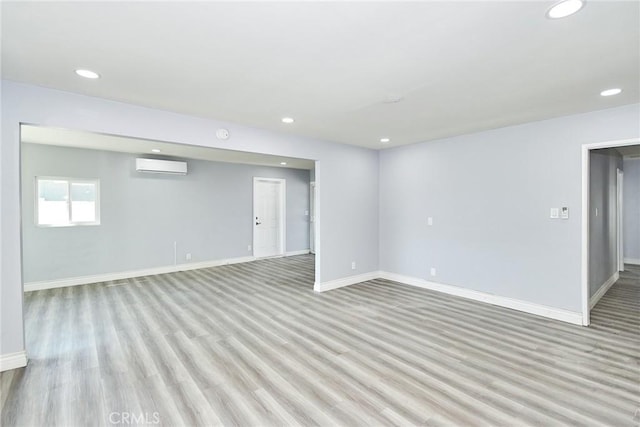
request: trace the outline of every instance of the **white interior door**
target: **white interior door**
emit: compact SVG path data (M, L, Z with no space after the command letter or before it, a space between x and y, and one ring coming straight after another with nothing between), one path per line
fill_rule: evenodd
M258 178L254 178L254 205L253 220L254 226L253 241L254 257L265 257L283 255L285 251L284 245L285 237L285 179Z
M316 232L315 228L316 212L315 208L316 190L315 182L311 182L310 187L310 252L315 255L316 251L315 238Z

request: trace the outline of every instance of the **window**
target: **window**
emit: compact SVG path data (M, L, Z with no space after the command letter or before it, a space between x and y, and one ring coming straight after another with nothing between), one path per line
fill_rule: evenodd
M37 205L36 210L36 224L42 226L96 225L100 223L99 212L99 180L85 180L66 178L49 178L37 177L36 182Z

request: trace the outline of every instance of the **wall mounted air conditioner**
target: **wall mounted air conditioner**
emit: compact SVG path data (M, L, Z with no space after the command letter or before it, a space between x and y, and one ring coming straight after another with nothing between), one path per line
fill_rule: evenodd
M142 158L136 158L136 171L141 172L186 175L187 173L187 162L152 159Z

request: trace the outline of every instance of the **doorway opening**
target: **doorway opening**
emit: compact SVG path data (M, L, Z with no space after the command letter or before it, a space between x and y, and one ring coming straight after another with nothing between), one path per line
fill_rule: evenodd
M582 145L582 272L581 276L582 310L582 323L586 326L590 324L590 311L611 286L617 281L620 271L624 271L625 239L624 191L624 160L633 152L640 151L640 138L588 144Z
M251 261L255 259L254 252L263 257L275 255L295 256L309 253L310 196L309 184L317 168L317 161L306 159L237 151L178 143L26 124L20 127L21 155L23 288L25 292L116 280ZM254 244L255 216L252 212L254 177L262 177L261 182L272 189L277 197L265 205L274 209L268 221L273 224L269 245ZM138 158L185 164L184 172L169 171L150 173L138 169ZM63 205L64 223L47 226L38 223L37 208L50 208ZM55 185L66 176L70 197L52 190L41 194L36 183L42 177L56 177ZM77 217L79 204L92 202L99 222ZM319 248L316 244L317 256L308 258L313 265L314 277L307 282L310 289L319 279ZM100 192L79 192L88 181L99 183ZM316 237L319 232L319 211L317 202L314 214Z

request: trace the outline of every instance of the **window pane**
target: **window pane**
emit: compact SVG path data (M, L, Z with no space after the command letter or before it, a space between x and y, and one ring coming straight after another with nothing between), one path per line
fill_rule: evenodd
M96 183L71 183L71 208L72 222L96 222Z
M38 224L45 225L62 225L67 224L69 220L68 215L68 185L66 181L56 180L38 180Z

